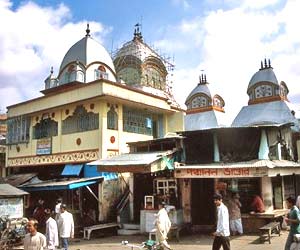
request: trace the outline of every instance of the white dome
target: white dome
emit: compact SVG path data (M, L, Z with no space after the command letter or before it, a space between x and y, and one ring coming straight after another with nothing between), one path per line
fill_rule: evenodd
M198 94L204 94L208 96L209 98L213 98L212 97L209 87L208 89L208 83L206 82L204 83L199 83L193 90L186 99L186 103L185 101L186 105L187 103L190 99L191 98L195 95Z
M109 54L103 46L89 36L87 35L79 41L72 46L65 55L60 67L60 73L65 67L65 66L72 62L74 62L78 61L84 65L85 66L86 66L94 62L100 62L107 65L115 74L115 70L114 65L112 59Z

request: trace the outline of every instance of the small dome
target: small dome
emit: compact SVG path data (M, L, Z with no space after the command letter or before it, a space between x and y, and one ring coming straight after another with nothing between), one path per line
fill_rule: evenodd
M209 87L208 89L208 82L206 82L206 75L204 79L202 74L202 76L200 78L200 82L198 84L189 95L186 100L185 103L187 106L188 101L194 96L198 94L204 94L208 96L209 98L213 98L212 97Z
M107 65L115 74L115 70L114 65L112 59L109 54L104 47L92 38L87 34L86 36L76 43L69 49L64 58L61 64L60 69L60 73L69 63L78 61L79 62L86 66L94 62L100 62Z
M249 93L249 91L252 87L258 83L263 82L267 82L272 83L276 85L278 85L278 81L274 72L273 69L270 64L270 59L268 66L266 63L266 59L265 61L265 65L264 67L262 62L261 67L258 72L255 73L252 77L249 83L247 92Z

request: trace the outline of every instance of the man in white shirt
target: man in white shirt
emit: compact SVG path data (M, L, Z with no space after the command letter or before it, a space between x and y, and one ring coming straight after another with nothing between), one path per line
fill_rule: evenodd
M223 250L230 250L230 240L229 235L230 237L229 220L229 215L227 207L223 204L222 200L222 196L219 194L215 194L213 197L215 205L216 205L217 209L217 227L216 232L213 233L214 239L213 243L212 250L220 250L221 246L223 247Z
M62 249L67 250L68 250L69 240L69 238L74 238L74 224L73 215L66 210L67 206L64 204L62 204L61 207L61 212L58 221L58 225L59 235L61 239L61 243Z
M58 232L57 223L51 216L51 210L49 209L45 209L46 221L46 234L47 246L48 250L54 250L59 245L58 236Z
M55 209L55 219L57 222L60 215L60 209L62 202L62 198L58 198L56 202Z
M156 230L156 238L159 243L162 247L164 249L171 249L171 248L167 241L168 237L167 236L169 231L171 227L171 222L169 218L168 213L165 207L165 203L163 202L162 201L159 205L159 211L156 216L155 224Z
M27 230L29 233L25 235L24 242L24 250L42 250L46 249L46 240L45 236L37 231L37 229L38 221L35 219L30 219L27 224Z

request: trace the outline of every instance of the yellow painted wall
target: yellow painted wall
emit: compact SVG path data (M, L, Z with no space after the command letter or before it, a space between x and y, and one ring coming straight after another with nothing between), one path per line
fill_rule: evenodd
M184 112L175 112L177 113L170 114L166 116L166 133L170 132L183 131L184 129Z

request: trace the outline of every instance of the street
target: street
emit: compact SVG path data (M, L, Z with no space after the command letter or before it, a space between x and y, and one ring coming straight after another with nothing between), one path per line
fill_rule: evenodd
M93 238L89 241L80 239L76 239L71 243L70 250L94 250L105 249L114 250L131 249L130 247L126 247L121 245L122 240L126 240L133 244L139 244L143 241L147 239L146 236L111 236L109 237L102 237L97 239ZM231 249L234 250L277 250L284 249L285 242L287 237L288 233L287 231L282 231L282 236L273 235L271 239L271 245L267 242L263 243L260 243L258 235L250 235L236 236L231 238ZM205 235L198 235L194 235L182 236L179 243L172 239L169 243L174 250L196 250L201 249L206 250L211 249L212 243L212 237Z

